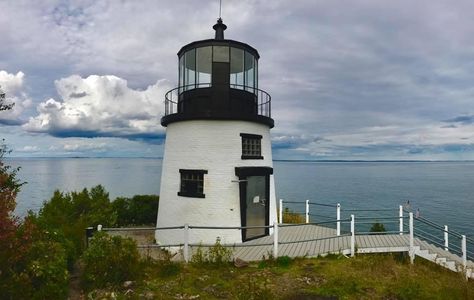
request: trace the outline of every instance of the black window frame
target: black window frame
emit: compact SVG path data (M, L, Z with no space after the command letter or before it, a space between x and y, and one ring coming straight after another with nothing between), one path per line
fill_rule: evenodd
M262 155L262 144L261 142L263 137L262 135L243 133L240 134L241 138L241 144L242 150L241 159L265 159ZM246 152L245 145L244 143L246 139L251 140L258 141L259 153L260 154L249 154Z
M180 177L180 187L179 185L180 190L177 192L178 196L186 197L199 198L205 198L204 189L204 174L206 174L209 172L207 170L197 169L179 169ZM183 176L187 176L189 175L193 176L194 175L202 176L202 177L195 180L197 186L187 190L185 188L185 181L194 181L189 179L183 178ZM201 186L202 192L199 192L199 182L201 183L202 187Z

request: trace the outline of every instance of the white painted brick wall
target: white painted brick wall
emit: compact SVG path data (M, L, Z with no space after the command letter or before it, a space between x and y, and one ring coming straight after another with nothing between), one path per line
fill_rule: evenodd
M254 166L273 167L269 126L245 121L191 120L168 124L166 137L162 171L159 210L157 222L157 227L188 225L203 226L241 226L240 209L239 184L231 180L239 180L235 173L235 167ZM205 198L182 197L177 195L180 187L180 176L179 169L203 169L209 171L204 176L204 190ZM202 230L192 229L190 233L190 243L214 243L217 236L221 237L223 243L234 243L241 242L241 230ZM262 136L262 150L263 160L242 160L241 138L240 133L258 134ZM178 244L183 242L183 233L181 229L171 231L157 231L156 238L160 244ZM276 203L274 179L272 174L270 180L270 225L276 218Z

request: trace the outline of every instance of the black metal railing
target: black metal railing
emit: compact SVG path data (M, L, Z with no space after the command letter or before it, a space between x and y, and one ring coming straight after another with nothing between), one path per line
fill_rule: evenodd
M202 89L214 87L223 87L224 85L214 85L207 83L203 84L194 84L183 86L177 87L169 91L165 95L165 116L173 114L179 113L179 104L181 104L185 101L190 101L186 100L182 96L183 93L196 89ZM231 89L244 91L255 95L255 104L257 109L256 114L262 116L271 118L271 96L266 91L253 87L241 85L233 84L225 85L226 86Z

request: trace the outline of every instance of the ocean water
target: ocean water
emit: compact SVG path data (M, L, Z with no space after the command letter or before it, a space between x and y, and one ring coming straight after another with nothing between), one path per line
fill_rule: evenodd
M342 207L342 217L346 219L352 212L358 216L373 216L373 213L346 211L350 209L393 209L393 211L380 213L380 216L398 216L398 206L409 200L412 210L419 209L420 215L441 224L448 224L451 228L474 238L474 162L296 162L274 161L274 169L277 197L289 202L303 201L307 199L313 202L328 204L340 203ZM54 190L67 191L79 190L102 184L110 194L111 199L120 196L132 196L136 194L159 194L162 159L127 158L32 158L30 159L9 159L8 163L13 166L20 166L19 178L27 183L19 194L16 214L22 216L29 210L38 211L44 201L51 198ZM335 208L311 205L312 221L325 221L324 216L335 216ZM287 203L294 211L304 211L304 204Z

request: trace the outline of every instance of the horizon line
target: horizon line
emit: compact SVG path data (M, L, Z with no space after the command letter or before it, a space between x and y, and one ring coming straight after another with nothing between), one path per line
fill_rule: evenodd
M312 159L274 159L271 161L280 162L474 162L474 160L424 160L420 159L416 160L410 159L379 159L375 160L365 159L326 159L322 160ZM163 159L163 157L134 156L8 156L4 159L68 159L95 159L116 158L139 159Z

